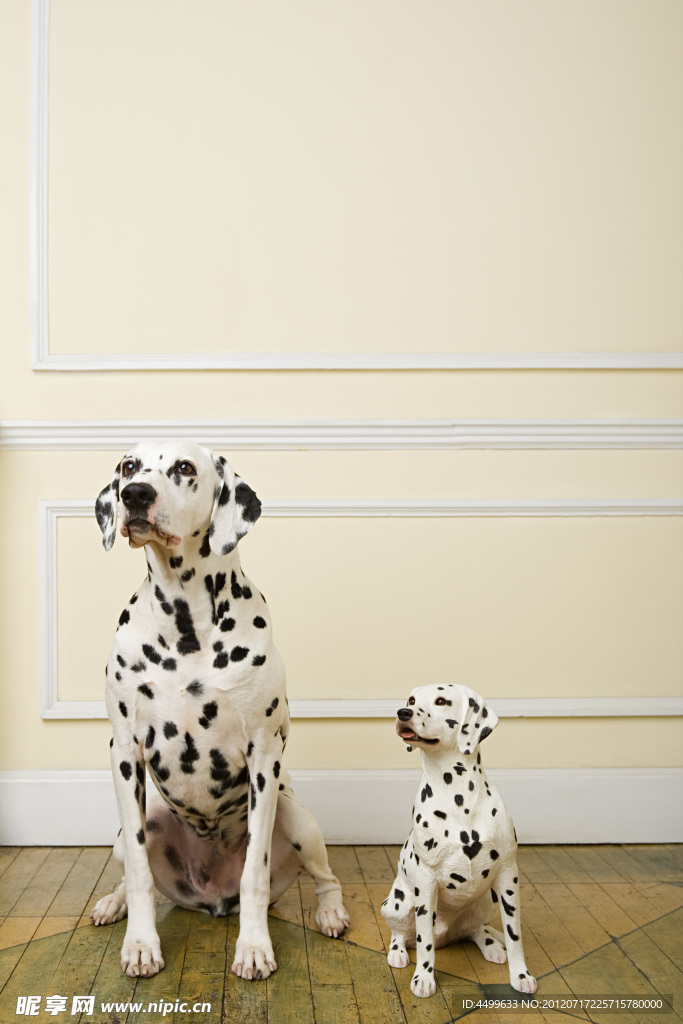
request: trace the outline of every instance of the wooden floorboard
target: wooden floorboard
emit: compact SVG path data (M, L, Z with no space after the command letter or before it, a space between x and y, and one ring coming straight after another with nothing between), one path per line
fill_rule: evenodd
M330 865L342 882L352 925L342 941L321 936L315 921L316 901L313 882L302 876L271 909L270 927L278 969L266 982L247 983L230 972L239 925L238 918L215 919L181 909L159 896L156 916L167 968L153 979L130 979L120 970L120 949L127 922L95 929L88 915L97 899L119 885L120 871L108 848L0 848L0 1023L18 1020L17 1001L30 995L41 997L39 1020L102 1021L120 1024L145 1024L156 1019L181 1024L444 1024L470 1014L462 1000L513 997L506 965L489 964L472 943L459 943L436 952L437 994L426 1001L410 993L412 969L392 970L386 961L389 933L380 910L394 880L400 846L330 846ZM659 1019L675 1024L683 1019L683 850L670 844L658 846L522 846L519 857L525 947L529 969L538 976L540 997L607 996L674 997L674 1010ZM476 1024L523 1024L528 1020L558 1024L579 1018L607 1024L658 1019L625 1010L615 1013L540 1010L508 1011L488 1007L471 1015ZM96 1012L71 1013L73 996L95 996ZM68 1001L63 1014L46 1014L45 999L58 994ZM202 1012L191 1012L195 1003L204 1005ZM104 1003L117 1004L105 1012L100 1007Z

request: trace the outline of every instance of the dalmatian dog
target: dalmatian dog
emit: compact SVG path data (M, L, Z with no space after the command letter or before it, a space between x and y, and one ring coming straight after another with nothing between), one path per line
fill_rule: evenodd
M322 836L314 818L297 803L281 761L289 729L284 664L272 640L271 621L265 598L242 571L237 545L260 516L261 501L224 459L198 444L173 440L143 443L126 453L95 505L106 551L114 544L118 516L130 547L146 549L148 576L121 614L106 674L106 703L113 730L111 762L121 827L114 851L126 871L119 889L98 901L91 915L97 926L129 916L121 956L122 969L132 977L154 975L165 966L155 922L154 885L178 905L220 917L239 912L240 924L232 971L244 979L266 978L277 968L267 924L267 909L305 869L316 881L318 927L329 936L339 937L349 924L339 882L330 869ZM146 771L157 789L146 808Z
M404 968L409 962L406 946L416 946L416 969L410 985L415 996L428 997L437 991L434 977L435 949L462 939L474 941L486 959L497 964L508 960L512 988L525 993L534 993L538 984L526 968L521 936L519 879L516 858L517 845L514 827L500 797L482 769L478 745L497 726L498 718L479 695L466 687L451 684L422 686L413 690L405 707L398 710L395 729L408 748L421 749L422 778L413 810L412 829L400 853L396 881L381 910L392 932L387 962L393 967ZM487 924L497 904L501 913L504 935Z

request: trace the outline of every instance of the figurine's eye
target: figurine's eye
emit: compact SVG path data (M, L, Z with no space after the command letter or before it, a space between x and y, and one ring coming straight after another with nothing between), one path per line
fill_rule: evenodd
M181 475L187 476L191 476L196 475L197 471L195 467L191 462L187 461L182 461L178 468Z
M411 706L415 704L415 699L412 695L408 700L408 705Z
M125 460L121 466L121 472L124 477L130 477L135 473L136 465L134 460Z
M435 705L444 705L447 703L446 702L445 698L441 697L437 697L435 700Z

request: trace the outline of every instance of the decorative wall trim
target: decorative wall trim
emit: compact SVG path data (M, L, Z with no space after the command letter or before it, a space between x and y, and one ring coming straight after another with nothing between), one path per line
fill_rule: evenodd
M683 515L683 502L667 501L555 501L492 501L488 502L454 501L391 502L381 501L290 501L263 502L264 515L296 517L321 516L339 517L402 516L418 517L471 516L532 516ZM57 528L60 517L90 517L94 515L93 501L86 499L42 500L39 504L39 684L41 717L47 719L106 719L104 701L61 701L58 692L57 619ZM612 698L592 697L552 698L522 698L493 700L492 704L502 717L563 717L666 716L683 714L683 697ZM292 700L290 706L294 717L349 718L393 717L404 697L385 700Z
M31 365L35 370L77 371L260 369L319 370L426 370L451 369L471 370L562 369L683 369L683 352L578 352L560 353L530 352L440 353L436 352L380 353L249 352L128 354L124 353L87 353L53 354L49 352L48 319L48 161L49 65L49 0L32 0L31 51L31 142L30 157L31 251L30 266L31 286Z
M683 419L460 419L408 420L319 419L315 420L153 420L28 420L0 421L0 450L52 450L123 451L133 443L154 438L186 438L218 449L243 450L424 450L489 449L683 449Z
M487 770L514 819L520 843L675 843L683 841L683 813L680 798L683 770L679 768L501 768ZM110 771L37 771L0 771L0 845L111 845L119 827ZM294 770L290 772L297 798L315 814L328 843L403 843L410 828L410 811L418 784L419 774L417 761L413 770Z

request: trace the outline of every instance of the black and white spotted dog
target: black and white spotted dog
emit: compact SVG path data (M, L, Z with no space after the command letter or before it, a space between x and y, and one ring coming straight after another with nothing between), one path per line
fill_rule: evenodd
M135 447L120 461L112 481L97 498L96 513L107 551L115 541L117 516L131 547L145 547L149 575L121 615L107 670L106 703L113 730L111 758L121 829L114 853L126 868L120 888L98 901L91 915L97 925L129 917L121 958L122 967L129 976L151 976L164 967L155 921L154 886L178 905L220 916L240 911L240 927L232 970L244 979L265 978L277 968L267 926L267 909L304 868L316 881L318 927L329 936L340 936L349 924L338 881L330 870L322 836L313 817L296 802L281 762L289 727L284 665L272 639L270 616L264 596L242 573L237 544L260 516L261 502L221 456L188 441L149 442ZM145 802L146 769L158 791L147 810Z
M406 946L416 946L416 969L410 985L415 996L432 996L437 988L434 977L435 949L464 938L474 941L488 961L503 963L508 958L511 984L518 992L535 993L536 981L527 970L521 939L519 878L516 860L517 843L513 824L499 796L482 769L478 743L490 734L499 719L470 688L450 684L417 687L410 695L407 706L397 711L396 730L409 748L420 747L422 760L422 776L414 808L412 830L400 853L396 881L381 910L391 930L389 965L404 968L409 962ZM504 927L504 936L487 924L497 903Z

